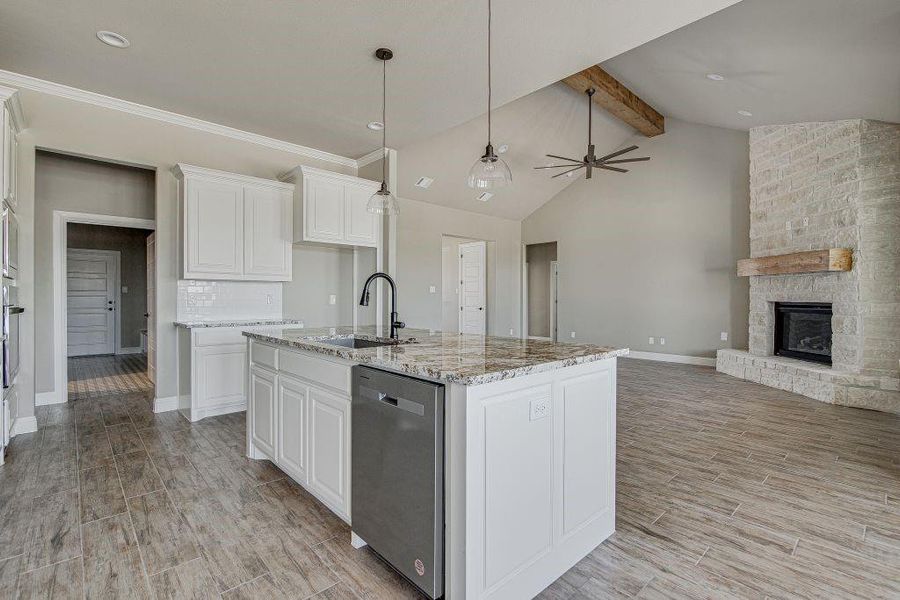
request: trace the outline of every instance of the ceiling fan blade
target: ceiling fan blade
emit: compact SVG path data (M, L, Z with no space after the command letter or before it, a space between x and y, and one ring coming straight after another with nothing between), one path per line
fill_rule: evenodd
M570 168L576 166L575 164L565 164L563 165L552 165L533 167L533 169L543 169L560 168L564 167L566 168Z
M635 145L626 148L609 154L598 158L597 161L602 162L606 160L634 150L639 147Z
M629 170L625 169L614 167L607 166L600 164L602 165L597 165L597 168L614 171L623 173L627 173L628 171Z
M602 161L603 164L616 164L634 162L645 161L650 160L650 157L639 157L635 158L631 158L612 160Z
M578 170L582 168L585 168L585 165L580 165L576 167L567 171L562 172L552 176L551 178L556 178L571 172Z
M546 154L547 157L559 159L573 162L574 163L581 163L584 161L561 156Z

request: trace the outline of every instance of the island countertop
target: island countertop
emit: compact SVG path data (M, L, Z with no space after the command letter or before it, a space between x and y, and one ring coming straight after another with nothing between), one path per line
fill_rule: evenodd
M390 341L373 326L318 328L286 327L246 328L242 335L262 342L340 358L350 361L388 369L412 375L467 385L477 385L609 358L627 355L629 349L587 344L554 343L550 341L450 333L417 329L401 329L399 343L372 348L355 349L323 343L329 339L355 338L379 341Z

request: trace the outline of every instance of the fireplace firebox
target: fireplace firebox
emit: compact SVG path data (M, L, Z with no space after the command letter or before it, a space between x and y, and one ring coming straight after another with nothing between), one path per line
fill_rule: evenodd
M832 305L825 303L785 303L775 302L774 354L778 355L832 365Z

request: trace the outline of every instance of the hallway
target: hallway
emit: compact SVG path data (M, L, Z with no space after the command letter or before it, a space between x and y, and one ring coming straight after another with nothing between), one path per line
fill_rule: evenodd
M128 354L124 355L106 355L75 357L68 358L68 397L70 401L95 398L117 394L150 393L154 392L154 383L148 378L147 359L146 354Z

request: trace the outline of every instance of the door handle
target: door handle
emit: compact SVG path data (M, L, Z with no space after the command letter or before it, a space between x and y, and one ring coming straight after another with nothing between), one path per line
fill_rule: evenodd
M113 309L114 308L110 307L109 306L108 311L113 311Z
M478 311L479 309L480 311L483 310L483 307L479 307Z

